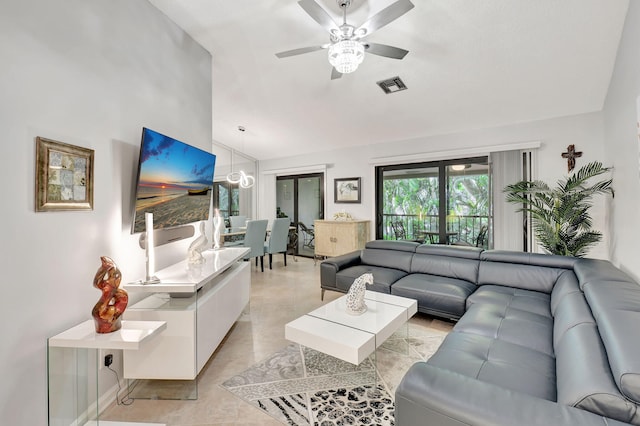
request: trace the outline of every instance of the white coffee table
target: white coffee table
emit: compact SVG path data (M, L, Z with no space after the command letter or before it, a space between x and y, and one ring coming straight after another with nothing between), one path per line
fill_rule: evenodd
M346 312L346 295L339 298L285 325L285 339L292 341L356 365L361 363L417 312L417 300L370 291L365 291L365 300L368 308L366 312L360 315L351 315Z

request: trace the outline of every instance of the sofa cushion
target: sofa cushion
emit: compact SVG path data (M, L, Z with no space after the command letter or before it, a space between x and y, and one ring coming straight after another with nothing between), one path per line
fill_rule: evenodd
M391 250L411 252L411 253L415 252L417 248L421 245L416 242L407 241L385 240L373 240L365 243L365 248Z
M557 398L559 403L572 406L614 419L638 425L640 421L636 405L626 399L619 391L612 377L605 349L599 336L596 323L584 323L575 326L565 332L556 345Z
M554 357L553 342L553 320L550 315L538 314L514 308L508 305L490 304L473 304L460 320L454 327L455 331L480 335L521 346Z
M430 365L453 371L472 378L536 397L552 401L556 400L555 360L552 356L519 345L488 337L474 334L453 331L447 336L438 350L427 362Z
M344 269L336 274L336 286L339 290L348 291L355 279L366 273L373 273L374 284L366 286L368 290L377 291L389 294L391 285L401 278L407 275L405 271L383 267L368 265L359 265Z
M583 324L590 324L595 325L595 321L592 315L589 307L582 292L575 292L568 294L561 300L556 309L554 317L554 347L556 347L568 331L577 326Z
M468 377L455 372L436 367L424 362L416 362L408 371L397 388L395 396L395 421L397 426L433 425L446 426L461 426L465 425L486 426L512 426L516 425L537 426L628 426L628 424L600 416L581 409L538 398Z
M578 258L566 256L523 252L516 251L496 250L490 250L481 252L480 259L485 261L494 262L540 266L548 268L557 268L571 270L579 260Z
M321 288L326 289L337 290L337 273L342 270L353 266L360 265L361 261L360 255L362 251L356 251L342 255L326 259L320 264L320 276Z
M550 300L549 294L509 287L492 285L483 285L467 299L467 310L474 304L492 304L501 306L505 306L550 317L551 313L549 308Z
M557 279L564 270L555 268L542 268L538 266L519 264L492 262L484 261L480 263L478 278L478 285L498 285L523 289L547 293L550 293Z
M464 280L475 284L477 280L479 265L479 251L470 251L463 248L458 248L446 247L451 250L443 250L444 247L428 250L430 245L418 247L413 257L410 271L413 273L420 273L453 278Z
M557 308L564 297L570 294L577 293L583 294L582 293L577 277L573 271L564 271L558 278L551 293L551 313L555 316Z
M640 403L640 329L640 286L634 282L616 281L589 282L583 286L584 293L598 326L599 333L606 349L607 354L614 380L623 395L637 404Z
M396 269L408 272L410 271L411 263L413 255L412 251L381 249L365 248L361 254L361 261L363 265L369 265Z
M425 254L441 256L445 256L468 259L475 260L479 260L483 249L474 247L457 246L434 244L423 244L416 248L415 252L421 254Z
M597 259L579 259L576 263L574 270L579 280L581 288L588 283L595 282L608 281L635 282L631 277L608 261Z
M478 285L492 284L550 293L560 275L575 264L575 259L561 256L505 251L483 251L481 257L478 280Z
M439 314L451 318L456 319L463 315L465 308L465 300L477 287L468 281L428 274L419 274L413 273L401 278L391 286L391 294L392 294L417 300L419 309L422 312L434 314Z

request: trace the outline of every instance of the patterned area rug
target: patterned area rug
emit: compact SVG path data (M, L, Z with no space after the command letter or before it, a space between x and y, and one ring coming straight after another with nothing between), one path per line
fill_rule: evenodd
M291 344L250 368L234 376L222 383L222 387L287 425L395 425L393 392L405 371L415 362L428 359L437 349L447 332L430 330L422 331L420 336L411 331L409 339L394 335L377 350L375 355L356 366L325 354L296 344Z

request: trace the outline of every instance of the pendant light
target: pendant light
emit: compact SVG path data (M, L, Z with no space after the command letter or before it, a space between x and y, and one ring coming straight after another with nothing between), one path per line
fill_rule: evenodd
M246 174L242 169L234 173L234 163L235 149L231 148L231 172L227 176L227 181L233 184L238 184L242 188L250 188L254 185L255 181L254 177ZM238 130L242 133L242 143L244 149L244 134L245 130L246 130L244 126L238 126Z

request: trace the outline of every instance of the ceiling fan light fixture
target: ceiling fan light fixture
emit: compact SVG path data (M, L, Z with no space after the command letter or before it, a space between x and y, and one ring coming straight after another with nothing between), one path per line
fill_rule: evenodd
M462 171L470 167L470 165L468 164L455 164L457 165L452 165L450 166L452 170L457 171Z
M364 57L364 48L363 44L355 40L341 40L331 45L328 50L328 58L331 65L339 72L343 74L354 72L363 61Z

